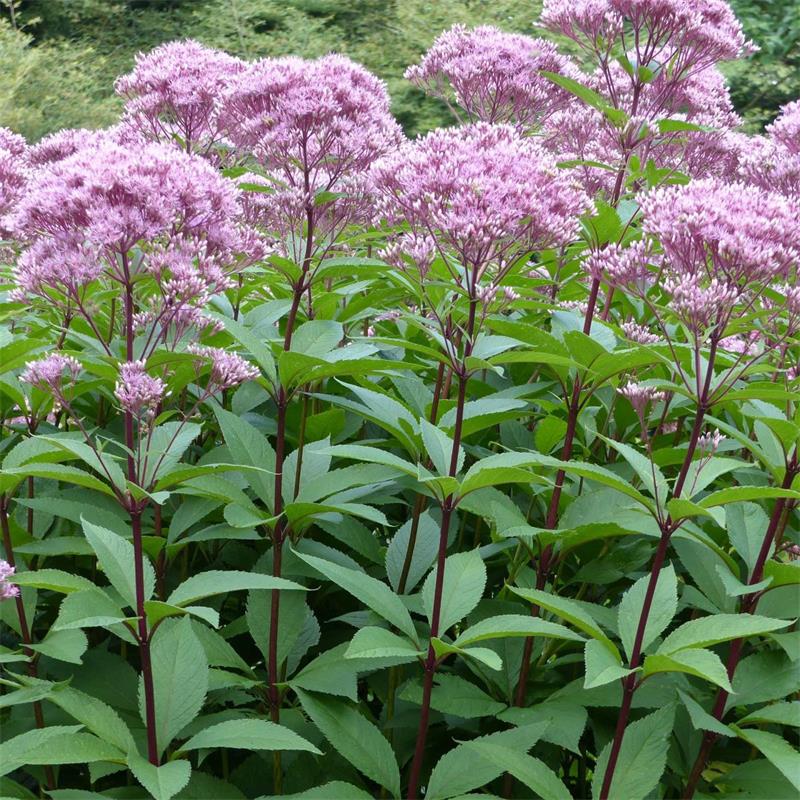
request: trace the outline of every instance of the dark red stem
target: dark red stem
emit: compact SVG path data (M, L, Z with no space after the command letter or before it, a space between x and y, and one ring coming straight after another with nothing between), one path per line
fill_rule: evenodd
M444 499L442 506L442 513L437 560L437 567L432 611L430 640L424 667L423 694L415 750L410 770L407 796L408 800L417 800L420 775L425 752L425 746L429 724L431 695L437 666L437 661L433 643L433 638L438 638L445 571L447 544L452 513L455 506L456 497L451 494ZM455 477L458 471L459 452L462 438L464 407L466 399L466 390L469 377L466 364L472 348L477 305L477 300L471 298L468 320L465 335L464 356L458 372L458 392L456 404L456 417L453 434L449 472L449 477Z
M765 566L788 502L786 498L778 498L774 508L757 558L748 582L748 586L754 586L762 580ZM699 752L691 771L682 796L686 800L691 800L699 782L718 735L711 731L705 731ZM737 639L732 642L727 661L726 668L729 682L732 682L743 651L744 639ZM787 466L781 488L789 489L798 474L797 450L793 455ZM712 711L712 716L720 722L723 718L729 693L723 689L719 689ZM742 597L740 613L755 614L760 596L757 591Z

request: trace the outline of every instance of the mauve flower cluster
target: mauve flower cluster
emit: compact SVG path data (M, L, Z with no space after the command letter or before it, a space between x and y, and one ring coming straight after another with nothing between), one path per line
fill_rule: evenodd
M644 231L658 239L664 254L663 288L670 294L673 311L693 330L699 333L712 327L723 327L740 298L747 304L754 298L754 291L786 277L800 259L800 231L796 224L798 205L778 194L741 183L726 183L717 179L705 179L654 189L641 197Z
M255 159L265 172L264 180L274 188L251 203L252 211L260 211L259 221L285 240L289 254L300 260L302 239L305 235L330 242L346 224L362 216L369 203L362 176L375 159L398 146L403 137L389 110L389 97L382 81L344 56L330 55L313 61L292 57L262 59L236 75L220 102L219 119L228 139L239 152Z
M735 59L747 51L749 45L729 4L723 0L545 0L540 21L548 28L567 36L594 53L604 53L616 39L629 41L634 49L635 64L649 65L653 61L669 66L670 72L678 78L687 72L707 67L718 61ZM623 37L625 28L631 28L634 35Z
M205 303L209 295L225 287L224 272L234 267L238 253L259 251L257 238L237 224L237 194L235 186L201 159L155 143L134 150L104 138L35 173L13 219L14 229L27 246L14 270L17 299L35 295L51 298L53 289L78 300L80 287L104 274L128 284L136 273L149 270L162 279L163 302L174 310L188 303Z
M68 383L73 383L82 370L82 366L75 358L59 353L53 353L41 359L26 363L26 368L20 376L20 380L42 390L51 392L58 397L62 396L65 377Z
M25 139L6 128L0 127L0 239L12 236L10 224L7 219L13 210L16 203L22 195L22 190L28 177L28 148Z
M522 137L513 127L478 123L460 128L436 130L379 161L372 171L375 188L380 198L380 210L391 223L408 222L417 244L431 238L441 253L458 258L463 267L478 270L506 255L512 249L522 251L553 247L572 241L578 230L578 216L589 207L589 201L569 170L558 169L552 157L534 139Z
M568 57L559 54L555 45L545 40L504 32L492 26L482 26L469 30L464 25L456 25L440 34L418 64L408 68L404 76L421 89L451 105L452 100L465 111L468 121L517 124L528 128L540 122L554 111L573 102L574 96L557 86L541 73L547 71L579 78L580 72Z
M784 106L779 116L771 125L767 126L767 135L748 138L740 147L739 170L744 179L766 189L777 191L788 197L800 198L800 101L795 101Z
M188 351L211 363L211 368L207 390L210 393L225 390L250 380L256 379L260 374L259 370L237 354L219 348L207 346L190 345Z
M131 361L120 364L119 379L115 387L115 395L123 410L130 413L136 418L153 414L164 396L166 387L163 381L147 374L144 362L140 361Z
M7 561L0 559L0 600L13 598L19 596L19 587L13 584L8 582L8 579L15 574L15 567L11 566Z
M109 129L101 130L79 129L62 129L46 136L30 148L30 162L35 167L42 167L62 160L73 155L85 147L95 146L104 138L112 138Z
M244 62L222 51L206 47L193 40L168 42L145 54L138 55L133 71L117 79L115 86L117 93L126 99L123 122L150 138L170 143L178 136L186 151L207 154L221 138L216 111L217 103L221 93L235 75L245 69Z

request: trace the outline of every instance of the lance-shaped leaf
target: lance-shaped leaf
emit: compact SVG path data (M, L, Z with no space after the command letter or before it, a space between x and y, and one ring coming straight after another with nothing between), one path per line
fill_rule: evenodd
M384 583L363 573L296 550L292 553L342 588L413 639L416 640L416 631L408 611L398 596Z
M209 570L190 577L182 583L169 595L167 602L171 605L184 607L204 598L233 591L246 590L270 590L274 589L285 590L306 591L305 587L289 580L253 572L214 570Z

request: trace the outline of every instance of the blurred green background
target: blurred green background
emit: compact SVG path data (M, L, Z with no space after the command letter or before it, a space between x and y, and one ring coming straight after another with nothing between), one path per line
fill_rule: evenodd
M172 39L190 37L246 58L292 53L312 58L334 50L350 55L387 81L397 117L409 134L450 122L446 109L410 86L402 77L405 66L416 61L440 31L455 23L493 24L507 30L536 35L535 23L542 3L535 0L0 0L0 126L8 126L32 140L63 127L97 127L113 123L121 105L113 92L113 78L130 69L136 53ZM732 4L748 34L762 49L747 61L726 65L735 103L750 130L759 130L775 116L780 105L800 96L800 0L734 0Z

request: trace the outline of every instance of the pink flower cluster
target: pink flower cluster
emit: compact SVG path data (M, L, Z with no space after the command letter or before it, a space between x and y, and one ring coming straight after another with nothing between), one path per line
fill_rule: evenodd
M14 217L14 227L27 246L14 270L18 298L36 294L48 297L53 290L77 297L79 288L105 273L119 281L130 282L134 272L150 269L161 277L174 268L175 284L167 289L170 302L186 302L194 298L205 301L202 288L217 291L221 270L233 268L237 254L258 244L237 225L237 193L234 185L206 162L163 145L149 144L134 150L102 137L95 145L85 147L35 173ZM144 249L134 259L131 252L137 244Z
M190 345L189 351L204 360L210 360L211 368L208 386L209 393L225 390L250 380L256 379L260 374L258 369L250 364L238 354L214 347L206 346Z
M347 58L336 54L311 61L293 57L265 59L255 62L235 76L220 102L219 121L231 143L240 152L255 158L266 174L262 181L274 188L252 203L253 210L261 210L260 222L290 242L286 246L292 256L298 256L300 239L319 233L318 239L331 241L347 223L362 215L369 204L362 176L375 159L398 146L403 137L389 110L389 98L383 82Z
M42 390L51 391L59 397L62 393L62 388L65 377L69 383L73 383L82 370L82 366L75 358L58 353L52 353L42 359L26 363L25 369L20 376L20 380Z
M133 71L117 79L115 86L117 93L126 99L124 122L147 137L168 143L179 137L181 146L188 152L207 154L220 138L216 109L219 97L234 76L245 69L244 62L222 51L206 47L193 40L168 42L145 54L138 54Z
M726 183L717 179L705 179L655 189L642 197L640 203L644 218L644 230L659 239L664 255L664 289L671 295L674 311L693 329L697 331L725 323L739 299L750 301L754 288L766 285L785 276L800 258L800 232L796 226L797 206L780 195L740 183Z
M504 32L492 26L482 26L469 30L462 25L456 25L438 36L419 64L408 68L404 76L415 85L450 104L453 100L465 113L470 122L510 123L530 127L548 116L555 110L572 102L573 96L550 81L542 72L547 71L579 78L580 72L570 59L558 53L556 46L549 41Z
M578 216L589 207L589 201L569 171L558 169L553 158L533 139L523 137L512 127L478 123L465 127L433 131L378 162L372 173L381 213L392 223L408 222L417 242L431 236L440 252L457 258L463 266L476 271L506 255L512 248L521 251L557 246L573 239L578 231Z
M739 163L739 171L745 179L761 187L779 192L788 197L800 199L800 101L795 101L783 107L779 116L772 124L767 127L768 135L750 138L741 148Z
M15 567L11 566L7 561L0 559L0 600L13 598L19 596L19 587L9 582L8 579L15 574Z
M627 248L613 242L603 249L594 252L586 259L586 269L593 278L605 281L614 286L625 286L640 283L646 280L649 275L648 265L658 263L659 259L652 251L652 244L645 240L639 240L632 242Z
M749 44L745 39L741 26L726 0L545 0L540 21L549 29L567 36L593 52L604 52L611 42L621 38L627 27L633 33L626 39L633 43L636 64L649 65L653 60L665 65L675 57L669 68L677 75L706 67L718 61L735 59L748 51Z
M120 364L120 376L115 388L115 395L122 409L138 418L143 416L152 415L164 397L166 387L163 381L147 374L145 364L141 361L133 361Z
M29 151L25 139L6 128L0 127L0 239L10 237L12 233L10 220L8 218L17 202L21 198L23 188L27 179Z

